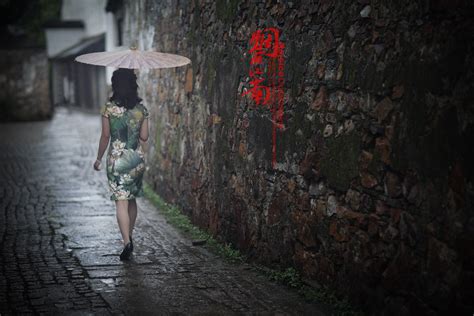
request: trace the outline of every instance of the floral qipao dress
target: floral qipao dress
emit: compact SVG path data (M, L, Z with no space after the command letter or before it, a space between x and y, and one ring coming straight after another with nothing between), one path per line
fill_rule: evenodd
M128 200L143 196L142 181L145 169L144 153L139 142L139 138L140 128L143 120L149 116L147 108L141 103L137 104L134 108L130 109L125 108L118 105L114 102L108 102L101 107L100 113L104 116L109 118L110 128L110 143L108 149L106 161L106 169L109 188L111 193L110 200Z

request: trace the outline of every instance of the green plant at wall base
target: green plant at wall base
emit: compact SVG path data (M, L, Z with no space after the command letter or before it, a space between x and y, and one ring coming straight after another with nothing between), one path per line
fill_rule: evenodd
M208 249L219 255L228 262L237 264L247 262L247 257L243 255L229 243L222 244L206 231L194 226L186 215L176 206L166 203L151 187L148 183L144 182L143 188L146 198L163 214L167 221L178 229L192 238L201 240L206 239L207 241L205 245ZM324 288L316 288L309 286L304 282L296 269L292 267L284 269L273 269L257 264L248 263L256 271L261 273L266 276L271 280L284 285L294 290L308 302L321 302L327 304L335 311L336 315L359 316L364 315L351 306L346 298L338 299L334 291Z
M239 251L235 249L229 244L222 244L217 241L208 232L193 225L187 216L183 214L179 208L173 205L167 203L157 194L153 190L148 183L144 182L143 187L146 198L159 209L169 223L193 239L202 240L207 240L206 245L210 250L220 255L229 262L236 263L244 262L247 259L241 255Z
M301 281L297 272L294 268L291 267L280 273L273 272L270 278L276 281L287 284L292 287L297 288L301 286Z
M241 263L246 261L246 257L241 254L240 251L232 247L231 243L226 243L223 245L214 239L210 242L208 240L208 244L212 246L217 252L220 255L225 258L229 261L235 263Z
M346 297L342 298L337 297L336 292L326 287L315 288L306 284L302 279L300 275L296 269L292 267L289 267L285 269L273 269L257 264L253 264L254 269L267 276L269 279L281 284L285 285L293 289L308 302L321 302L326 304L331 307L336 315L357 316L361 316L365 315L361 311L357 310L351 305Z

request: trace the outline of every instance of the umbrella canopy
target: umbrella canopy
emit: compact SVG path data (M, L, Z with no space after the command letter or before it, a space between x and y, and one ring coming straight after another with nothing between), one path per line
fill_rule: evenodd
M183 66L191 62L188 58L179 55L152 51L142 51L133 46L130 49L115 51L84 54L77 57L74 59L78 62L94 65L106 66L119 68L140 69L145 69L168 68Z

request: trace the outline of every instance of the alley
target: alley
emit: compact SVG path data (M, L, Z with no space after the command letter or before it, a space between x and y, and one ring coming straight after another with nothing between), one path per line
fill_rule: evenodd
M120 236L116 221L114 204L109 199L105 171L96 172L92 168L100 132L100 117L96 114L90 114L58 107L52 121L0 124L0 195L1 211L0 226L1 242L0 315L26 312L64 314L91 312L95 314L210 314L223 315L256 313L286 315L324 315L320 306L306 303L294 293L265 279L244 265L235 266L228 264L201 247L194 247L174 229L145 198L138 199L139 211L134 237L135 249L134 256L130 262L120 262L118 255L121 250Z

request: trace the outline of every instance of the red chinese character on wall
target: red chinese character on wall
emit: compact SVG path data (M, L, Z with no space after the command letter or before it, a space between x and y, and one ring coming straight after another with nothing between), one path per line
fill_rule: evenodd
M272 113L273 140L272 153L272 166L275 167L276 159L276 129L284 129L283 120L283 106L284 64L283 53L285 45L280 42L280 33L278 29L273 27L261 30L257 30L251 35L249 53L251 54L249 75L251 87L241 95L244 96L249 93L256 105L265 106L271 109Z

